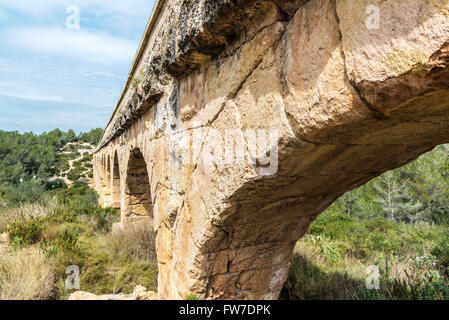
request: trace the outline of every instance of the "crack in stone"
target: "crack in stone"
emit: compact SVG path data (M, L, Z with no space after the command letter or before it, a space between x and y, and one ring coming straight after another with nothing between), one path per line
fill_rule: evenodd
M356 94L359 99L364 105L367 108L372 111L374 118L379 119L387 119L390 117L385 114L367 102L356 85L350 80L347 69L347 65L346 56L343 47L343 35L341 30L340 21L337 10L337 0L334 0L332 6L334 15L337 21L337 25L338 29L340 43L339 46L343 59L344 72L345 80L351 87Z

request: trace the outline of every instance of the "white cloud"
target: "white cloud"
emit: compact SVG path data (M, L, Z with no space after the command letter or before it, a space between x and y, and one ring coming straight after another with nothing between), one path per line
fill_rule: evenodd
M0 0L0 19L3 24L0 30L0 94L34 100L77 103L111 108L116 102L120 94L144 28L155 0ZM66 7L72 4L79 6L81 17L81 30L66 30Z
M81 30L70 30L59 28L12 28L7 30L0 36L9 44L23 49L42 54L53 55L77 59L78 60L106 64L120 62L127 62L131 61L137 48L137 44L126 39L92 33Z
M85 70L80 70L77 72L80 77L92 79L107 78L116 78L116 75L113 73L105 71Z
M36 89L28 86L16 83L8 82L0 82L0 95L13 97L27 99L29 100L46 101L62 102L63 98L59 96L50 94L43 93Z

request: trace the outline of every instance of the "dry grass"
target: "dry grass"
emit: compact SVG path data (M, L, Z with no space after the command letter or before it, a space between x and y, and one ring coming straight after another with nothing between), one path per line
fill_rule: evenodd
M55 274L53 265L49 259L40 251L38 247L30 247L17 251L4 253L0 257L0 300L42 300L51 298L53 296L55 279Z
M143 226L139 226L131 227L111 233L105 236L105 245L107 252L110 256L121 257L125 257L131 259L137 259L152 262L156 262L156 254L155 243L156 239L154 230L149 226L145 225Z
M57 205L56 200L50 200L46 205L36 204L24 204L17 207L13 207L1 210L0 213L0 233L4 232L9 224L16 221L29 221L36 218L48 215Z

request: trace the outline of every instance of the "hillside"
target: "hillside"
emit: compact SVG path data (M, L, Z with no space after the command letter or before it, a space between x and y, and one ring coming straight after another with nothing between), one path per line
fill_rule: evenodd
M92 151L101 134L101 130L97 129L77 135L72 131L64 132L57 130L39 135L0 131L0 174L0 299L66 299L73 290L68 290L65 283L66 268L72 265L79 267L81 271L81 289L98 294L125 292L130 294L137 285L143 285L156 291L157 277L157 270L154 251L145 244L156 241L151 230L132 230L111 234L111 225L119 219L119 211L110 208L102 209L98 203L98 195L89 186L92 175Z
M50 178L59 176L66 177L72 182L79 180L91 178L89 175L92 147L98 143L102 133L102 129L98 128L85 133L82 132L77 135L72 129L65 132L58 129L38 135L31 133L26 133L22 134L16 131L9 132L0 130L0 184L17 184L22 181L33 179L43 182L47 182ZM77 159L82 156L77 164Z
M93 176L92 155L95 145L85 142L79 141L81 142L74 142L68 143L59 150L58 157L58 161L53 168L55 175L47 180L50 183L64 182L67 186L71 186L73 183L82 179L91 185Z

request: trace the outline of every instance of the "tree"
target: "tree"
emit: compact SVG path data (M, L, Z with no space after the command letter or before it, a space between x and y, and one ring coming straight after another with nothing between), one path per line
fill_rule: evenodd
M69 129L67 132L67 142L71 143L72 142L76 142L77 140L77 136L74 130L73 129Z
M93 145L97 145L98 144L103 132L103 129L99 128L97 128L85 133L80 133L79 138L79 140L85 142L89 143Z
M404 221L409 220L413 220L413 217L418 217L423 214L423 204L417 199L410 195L410 189L409 191L408 181L401 181L398 177L397 172L389 171L378 178L374 185L374 187L377 192L378 196L375 201L380 204L387 217L392 221L400 220Z

